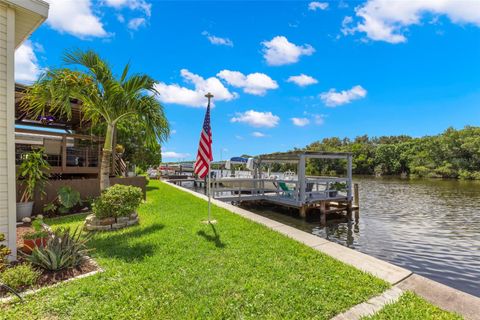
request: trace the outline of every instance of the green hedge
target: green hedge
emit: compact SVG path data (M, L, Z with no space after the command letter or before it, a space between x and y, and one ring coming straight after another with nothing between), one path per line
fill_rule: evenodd
M112 217L120 217L127 216L136 211L142 200L143 194L141 189L137 187L117 184L106 189L93 203L93 213L100 219Z

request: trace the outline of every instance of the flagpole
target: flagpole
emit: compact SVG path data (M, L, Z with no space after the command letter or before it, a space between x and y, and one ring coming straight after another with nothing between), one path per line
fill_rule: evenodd
M207 184L208 202L208 224L212 224L216 223L216 221L212 221L211 218L211 161L209 161L208 164L208 175L207 180L208 186ZM205 96L208 100L208 108L210 108L210 104L211 100L214 96L209 91ZM213 151L212 154L213 156Z
M208 184L207 188L208 198L208 224L212 223L211 222L211 171L211 166L209 162L208 169L208 180L207 178Z

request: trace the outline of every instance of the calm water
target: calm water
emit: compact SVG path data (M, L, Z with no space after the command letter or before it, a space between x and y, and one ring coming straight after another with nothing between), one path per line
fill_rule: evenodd
M252 211L357 250L409 269L429 278L480 297L480 183L455 181L425 180L409 180L377 178L354 178L360 187L360 217L358 221L349 222L342 220L329 219L327 227L321 228L315 216L309 221L305 221L283 210L273 207L247 208Z

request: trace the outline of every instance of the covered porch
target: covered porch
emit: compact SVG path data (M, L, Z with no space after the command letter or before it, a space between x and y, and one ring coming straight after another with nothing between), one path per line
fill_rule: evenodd
M53 114L46 114L37 117L32 115L22 107L20 102L27 87L16 83L15 90L15 162L16 166L20 165L25 154L32 150L42 148L47 156L47 160L51 167L50 172L53 179L82 178L97 178L100 171L101 155L104 139L92 134L91 123L84 121L82 115L82 106L81 102L71 99L72 113L68 119L65 115ZM127 176L127 166L120 155L113 150L112 155L111 176Z

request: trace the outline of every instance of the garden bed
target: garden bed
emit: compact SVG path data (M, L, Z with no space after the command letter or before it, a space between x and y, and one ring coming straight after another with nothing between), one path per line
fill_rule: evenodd
M115 217L117 218L111 217L102 219L98 219L94 214L87 216L85 223L85 229L88 231L109 231L121 229L138 224L139 222L138 213L132 213L131 215L124 217Z
M96 271L100 271L101 269L96 262L92 259L88 257L83 264L77 267L53 272L43 269L36 283L32 286L24 286L16 290L19 294L23 295L23 293L31 291L31 293L43 288L52 286L68 280L70 280L84 275L96 273ZM4 288L0 287L0 302L6 302L2 300L9 301L8 297L14 297L11 293ZM24 263L21 259L14 264L17 265Z

